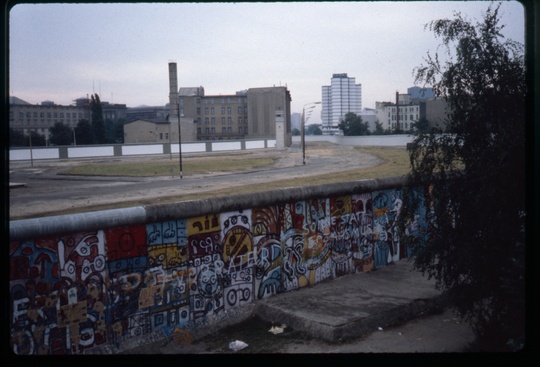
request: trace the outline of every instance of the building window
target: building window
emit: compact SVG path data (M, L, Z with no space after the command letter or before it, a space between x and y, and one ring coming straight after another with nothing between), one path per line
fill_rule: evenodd
M213 117L211 117L211 124L214 125L215 125L215 118Z
M207 116L205 119L205 124L208 125L209 123L209 119Z
M225 107L221 107L221 114L223 114L224 116L225 112Z
M232 124L232 120L231 117L228 117L227 120L227 124L230 125Z
M226 127L222 127L222 133L225 134L226 132Z
M222 116L222 124L225 124L225 120L226 121L224 116L223 118Z
M215 129L213 126L211 129L211 133L214 134L215 134Z
M232 133L232 127L228 127L228 133Z
M159 139L162 140L163 140L163 133L159 133Z
M205 107L204 112L205 115L208 115L209 113L209 111L208 107Z
M231 107L227 107L227 114L229 114L230 116L231 112Z
M214 107L211 107L210 112L211 115L214 115L215 111L214 113Z
M197 115L200 115L201 113L201 111L200 107L197 107L197 111L196 109L197 113Z
M165 139L168 140L169 138L169 134L167 133L165 133Z
M243 131L243 127L239 127L239 132L241 135Z
M243 119L242 116L239 116L238 119L238 123L241 124L243 123Z
M210 132L210 130L208 126L207 128L205 128L206 135L207 134L211 133Z

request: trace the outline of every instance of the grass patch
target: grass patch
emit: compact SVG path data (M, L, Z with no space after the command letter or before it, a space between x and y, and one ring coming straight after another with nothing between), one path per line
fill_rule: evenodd
M164 160L162 161L128 162L98 163L81 165L66 169L58 174L67 175L104 176L150 177L148 176L171 176L171 172L177 176L179 172L179 160ZM242 171L267 167L274 164L275 160L271 158L239 158L231 157L223 158L215 157L207 158L184 159L182 163L183 172L186 176L200 174L205 174L217 172L227 172Z

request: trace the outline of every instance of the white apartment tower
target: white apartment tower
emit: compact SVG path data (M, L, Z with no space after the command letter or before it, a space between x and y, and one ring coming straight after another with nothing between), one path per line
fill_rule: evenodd
M354 77L348 77L345 72L340 74L333 74L331 81L331 85L327 86L322 86L322 130L324 135L333 135L339 133L338 125L348 112L352 112L360 115L362 108L362 103L361 84L356 84Z

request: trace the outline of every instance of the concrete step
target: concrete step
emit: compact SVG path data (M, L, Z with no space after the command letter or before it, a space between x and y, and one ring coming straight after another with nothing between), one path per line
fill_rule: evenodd
M284 324L294 329L309 333L313 336L331 342L350 340L389 326L409 320L426 311L445 306L445 301L441 292L435 288L434 280L429 280L413 268L412 261L402 260L385 267L366 273L358 273L327 281L308 287L274 296L257 302L255 313L265 320L279 325Z

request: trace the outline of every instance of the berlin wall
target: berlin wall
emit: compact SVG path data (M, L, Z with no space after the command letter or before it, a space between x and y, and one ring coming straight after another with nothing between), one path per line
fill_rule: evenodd
M259 300L354 273L369 271L410 255L398 237L396 221L402 207L402 177L300 188L285 188L266 192L180 203L162 204L72 215L10 221L9 324L12 350L19 355L66 355L116 353L134 346L172 336L177 340L189 341L244 317L244 313ZM420 236L425 232L425 215L421 213L411 227L411 235Z

